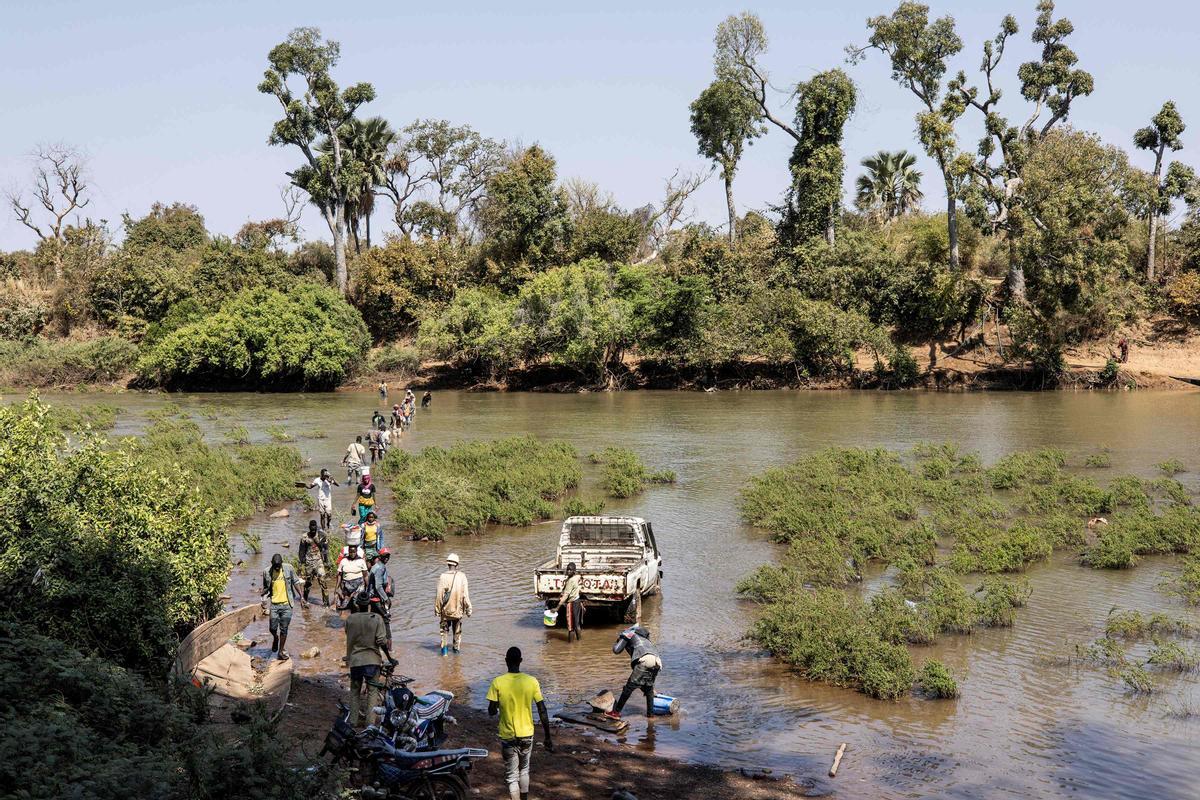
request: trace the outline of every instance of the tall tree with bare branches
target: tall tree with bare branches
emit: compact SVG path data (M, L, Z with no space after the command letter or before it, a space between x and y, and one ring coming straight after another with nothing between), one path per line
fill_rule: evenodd
M90 188L84 155L74 148L60 143L38 146L30 157L33 163L31 192L33 200L27 201L21 188L9 191L8 200L17 220L36 234L40 241L49 243L53 248L52 259L55 281L61 281L63 277L63 250L69 216L82 210L91 201L87 195Z

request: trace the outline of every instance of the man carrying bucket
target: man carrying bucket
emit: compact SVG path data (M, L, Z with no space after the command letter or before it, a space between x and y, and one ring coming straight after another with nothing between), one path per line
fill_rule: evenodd
M583 613L583 604L580 591L582 581L577 573L576 563L572 562L567 565L566 573L567 577L555 613L561 612L565 605L567 612L567 619L568 641L569 643L573 632L577 640L580 640L580 632Z

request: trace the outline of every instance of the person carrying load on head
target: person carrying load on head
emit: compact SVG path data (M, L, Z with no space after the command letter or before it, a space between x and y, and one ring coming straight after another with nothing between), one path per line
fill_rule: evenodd
M654 712L654 687L656 679L662 667L662 662L655 647L650 640L650 632L640 625L632 626L621 632L612 648L614 654L628 651L631 661L631 673L613 710L605 713L606 718L620 719L623 707L635 690L641 690L646 699L647 717L652 717Z
M461 647L463 617L470 617L472 613L467 576L459 570L459 557L454 553L447 555L447 570L439 576L435 597L435 612L439 618L439 624L441 636L441 655L446 656L448 652L447 643L449 638L452 643L454 652L459 654Z
M565 606L567 613L568 643L573 632L577 641L581 638L581 626L584 608L581 592L581 579L577 572L576 564L572 562L567 565L566 578L558 603L556 610L561 612Z

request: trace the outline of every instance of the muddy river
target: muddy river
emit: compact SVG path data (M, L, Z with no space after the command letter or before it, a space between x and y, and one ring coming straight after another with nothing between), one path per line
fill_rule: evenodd
M945 637L934 647L914 648L914 661L939 657L960 677L961 699L885 701L802 681L741 640L756 610L733 593L736 581L773 555L766 534L740 523L735 504L738 489L750 475L827 445L909 447L919 442L952 440L990 460L1010 450L1053 445L1082 456L1107 448L1112 471L1155 476L1154 464L1173 457L1200 471L1200 393L1044 394L970 394L799 392L703 394L645 392L589 395L479 394L435 393L432 409L419 411L405 449L521 433L568 439L583 454L611 443L633 447L652 467L676 470L676 486L655 487L628 501L608 501L607 510L652 519L665 559L664 591L643 610L667 663L658 688L681 699L683 716L648 728L640 712L630 716L629 745L690 760L807 776L823 775L839 742L850 744L837 781L817 778L817 787L843 797L1197 797L1200 763L1195 757L1200 709L1196 676L1165 676L1156 695L1135 698L1101 669L1054 666L1052 658L1100 635L1106 614L1114 607L1193 614L1155 586L1176 568L1170 559L1147 559L1132 571L1098 572L1079 567L1069 552L1029 570L1034 595L1011 629ZM628 671L628 660L609 651L618 623L591 619L582 642L567 644L563 630L545 630L532 588L532 567L554 552L559 525L553 522L434 544L388 540L397 586L392 625L402 666L423 687L443 686L460 693L458 701L482 708L488 680L502 671L505 648L518 644L553 705L577 701L603 687L618 689ZM297 439L313 468L335 468L348 441L365 427L377 402L373 392L298 396L220 395L171 397L187 410L216 403L263 440L267 426L278 425L297 435L321 429L328 437ZM449 551L460 553L476 611L466 624L463 654L440 658L433 600L435 580ZM289 647L301 674L335 674L343 643L338 621L317 605L295 618ZM294 553L309 516L296 506L288 519L256 518L243 525L262 535L264 556L234 555L246 559L230 583L235 602L254 600L261 560L274 552ZM117 433L135 431L143 412L166 401L162 396L125 396ZM297 657L314 644L324 651L316 660ZM1178 476L1200 492L1200 472ZM385 527L391 499L385 488L381 498ZM344 489L334 500L339 511L350 504Z

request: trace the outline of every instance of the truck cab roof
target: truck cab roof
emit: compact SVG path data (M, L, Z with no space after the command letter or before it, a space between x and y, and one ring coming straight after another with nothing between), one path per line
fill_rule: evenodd
M647 538L646 534L647 526L643 518L628 516L573 516L564 520L560 537L560 547L588 545L621 545L644 546Z

